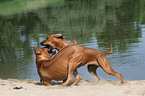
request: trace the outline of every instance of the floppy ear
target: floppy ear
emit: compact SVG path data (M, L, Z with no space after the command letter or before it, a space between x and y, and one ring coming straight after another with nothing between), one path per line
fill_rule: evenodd
M39 50L38 52L36 47L33 47L35 54L36 55L40 55L40 51Z
M63 39L63 34L55 34L52 36Z

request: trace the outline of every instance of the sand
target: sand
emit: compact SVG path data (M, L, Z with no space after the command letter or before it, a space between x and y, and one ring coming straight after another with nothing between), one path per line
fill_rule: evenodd
M124 84L120 84L120 81L98 81L100 82L90 81L92 82L81 80L78 85L74 86L61 87L51 86L46 86L38 85L39 81L29 80L29 79L21 81L21 80L14 79L10 79L4 80L0 79L0 96L145 96L145 80L135 81L126 81L126 83ZM60 84L58 83L52 83L55 85Z

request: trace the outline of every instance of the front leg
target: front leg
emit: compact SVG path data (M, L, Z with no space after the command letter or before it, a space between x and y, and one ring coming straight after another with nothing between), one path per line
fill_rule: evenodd
M93 65L88 65L87 68L88 66L88 71L92 76L93 74L93 76L96 80L97 81L101 80L100 79L97 74L96 71L99 66Z

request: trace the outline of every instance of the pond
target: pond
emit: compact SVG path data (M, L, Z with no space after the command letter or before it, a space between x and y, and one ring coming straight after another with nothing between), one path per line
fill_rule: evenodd
M87 0L31 0L27 1L11 0L1 0L0 3L0 57L2 57L2 61L0 61L0 78L5 79L9 78L22 80L27 79L39 80L35 63L35 55L33 49L34 46L39 49L41 48L40 42L44 40L47 36L52 34L59 33L63 34L65 39L71 43L74 43L72 36L74 36L78 44L87 47L97 49L102 51L106 51L110 50L110 42L113 47L113 53L106 55L109 60L111 66L118 72L122 73L125 80L145 80L145 17L145 1L143 0ZM82 67L77 69L83 80L93 81L95 79L88 73L86 65ZM100 67L97 72L101 80L119 81L119 78L106 74Z

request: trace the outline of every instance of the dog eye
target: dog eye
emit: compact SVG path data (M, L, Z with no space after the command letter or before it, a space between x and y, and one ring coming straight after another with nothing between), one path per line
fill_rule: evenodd
M45 39L50 39L48 37Z

